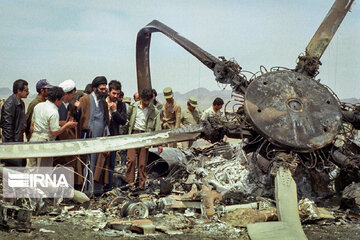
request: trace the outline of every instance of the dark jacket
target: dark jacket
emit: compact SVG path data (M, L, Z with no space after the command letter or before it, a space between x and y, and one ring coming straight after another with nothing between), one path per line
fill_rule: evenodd
M25 106L23 101L18 99L14 93L6 100L1 110L1 119L0 124L2 128L2 134L6 142L16 142L23 141L23 133L25 129L26 121L25 110Z
M110 127L109 126L110 135L113 136L122 134L124 134L119 132L119 127L125 125L126 123L127 118L126 111L126 106L124 102L120 101L118 101L117 104L117 110L111 114Z

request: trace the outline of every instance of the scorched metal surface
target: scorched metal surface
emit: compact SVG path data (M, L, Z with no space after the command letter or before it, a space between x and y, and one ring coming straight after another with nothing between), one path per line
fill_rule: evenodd
M322 84L303 74L291 71L277 71L267 73L260 76L250 83L245 96L245 110L248 117L258 132L274 144L281 147L299 151L310 151L319 149L331 143L338 131L341 125L341 111L338 102L330 92Z

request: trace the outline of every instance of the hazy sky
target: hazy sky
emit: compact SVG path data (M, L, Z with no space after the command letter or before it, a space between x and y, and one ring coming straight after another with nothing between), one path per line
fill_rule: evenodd
M294 1L284 0L273 1L239 0L156 1L152 0L136 1L114 0L88 1L42 0L0 0L0 87L12 87L13 81L21 77L29 82L31 93L35 93L35 83L42 78L47 78L51 83L56 85L68 78L73 79L80 90L97 75L104 75L109 80L114 79L121 80L126 97L131 95L137 90L135 53L136 35L139 30L154 19L161 21L215 56L224 56L228 59L233 58L246 70L257 72L261 64L268 68L274 66L295 67L298 55L303 51L333 3L331 0L298 0ZM341 98L360 97L359 69L360 63L360 6L355 2L350 13L345 18L334 38L323 56L318 78L333 89ZM186 51L163 35L156 33L152 35L151 55L152 86L159 91L168 86L183 93L198 87L205 87L211 90L220 89L214 79L212 72Z

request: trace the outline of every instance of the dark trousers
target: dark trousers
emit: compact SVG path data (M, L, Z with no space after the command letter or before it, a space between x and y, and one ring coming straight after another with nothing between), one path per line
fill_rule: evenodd
M146 175L145 168L147 163L148 155L148 149L144 148L137 148L135 149L128 149L127 152L126 174L126 180L128 184L133 183L134 183L135 179L136 166L137 166L138 172L138 181L139 185L138 186L139 188L143 188L145 184L146 179Z
M121 159L121 165L124 166L126 165L127 159L127 150L122 150L120 151Z
M113 181L113 174L116 164L116 151L112 151L114 152L110 152L110 156L109 173L109 184L104 187L104 190L110 190L112 189Z

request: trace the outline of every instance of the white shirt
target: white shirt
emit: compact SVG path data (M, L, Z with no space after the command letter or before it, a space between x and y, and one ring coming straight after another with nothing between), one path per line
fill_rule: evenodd
M64 105L67 110L68 105L69 107L69 102L65 103L66 102L61 103Z
M32 117L32 121L34 122L34 129L33 133L41 135L50 139L54 138L51 132L57 131L60 129L59 122L59 118L58 107L53 103L48 100L44 102L40 103L35 106Z
M202 113L201 120L206 120L210 117L212 117L216 115L221 117L222 116L222 112L219 110L216 112L214 111L212 105L211 107L207 109Z
M98 100L96 95L95 92L92 92L91 94L94 98L96 106L97 109L99 106L99 100Z
M145 123L146 118L149 108L150 107L146 107L144 110L141 106L141 104L139 104L137 111L135 120L134 129L135 130L145 131L146 127L146 121Z

